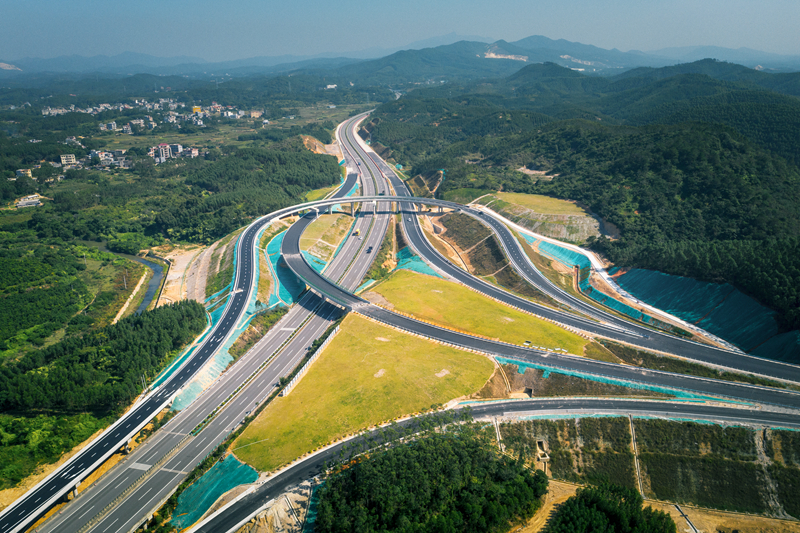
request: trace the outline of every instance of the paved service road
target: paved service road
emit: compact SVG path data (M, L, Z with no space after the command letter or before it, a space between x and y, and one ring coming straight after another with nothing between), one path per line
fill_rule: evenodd
M147 518L185 477L186 472L193 468L230 433L248 413L254 410L272 391L279 378L288 375L305 355L307 348L342 314L339 308L323 301L318 295L308 292L264 338L194 402L182 411L119 464L48 521L39 530L43 532L77 532L110 504L113 508L98 521L94 521L91 531L124 531L135 527ZM360 281L369 265L363 261L353 262L355 255L363 252L365 242L381 241L382 235L378 230L383 224L374 224L370 215L357 217L354 227L360 230L365 241L352 237L347 239L336 257L324 271L351 288ZM219 411L215 419L196 436L189 435L193 429L250 377L240 393ZM352 172L334 198L348 193L356 183L358 174ZM363 191L375 195L375 182L367 178L362 185ZM130 488L147 468L151 475L131 492ZM179 444L181 448L165 464L157 464ZM272 215L254 223L260 228L277 216ZM357 168L356 163L348 156L349 167Z
M548 399L516 400L469 406L473 418L532 416L598 414L625 416L653 416L669 418L686 418L736 424L754 424L762 426L800 428L800 421L795 415L703 405L682 402L609 399L560 398ZM323 472L330 461L338 460L345 446L349 449L360 449L356 444L369 438L380 441L382 430L378 429L358 438L339 443L293 465L259 487L253 492L203 523L191 529L189 533L229 533L263 509L273 500L294 486ZM418 419L408 419L397 424L412 431L418 424Z
M277 378L291 371L308 346L339 316L337 309L313 294L307 294L286 318L284 338L278 332L263 341L254 353L243 358L196 402L162 429L175 428L180 430L160 432L132 454L124 465L65 508L71 511L58 515L71 517L51 531L73 531L104 507L103 500L131 485L138 472L151 467L177 443L183 444L180 452L166 462L95 527L96 531L116 531L146 517L150 505L179 483L187 470L220 442L239 420L268 394ZM697 378L608 364L487 341L441 329L388 312L352 295L379 248L389 222L389 202L395 198L373 196L387 188L385 175L389 177L402 205L404 230L415 249L427 260L453 277L456 273L466 274L438 255L419 230L412 202L423 200L408 197L403 185L385 164L364 153L359 143L353 141L352 120L344 129L344 146L350 166L370 174L362 176L362 193L377 205L374 213L368 206L362 209L355 226L361 230L365 240L350 237L324 273L333 283L309 268L295 244L312 217L308 215L288 231L283 243L286 262L310 285L332 301L394 326L453 344L544 366L691 391L708 395L730 397L791 407L800 407L800 395L792 392ZM285 209L261 218L246 229L239 242L235 291L222 320L192 360L169 382L141 403L157 402L138 419L123 418L80 455L42 483L60 477L66 479L47 501L28 494L19 501L35 507L26 515L20 513L19 524L44 512L57 498L58 490L67 491L105 459L96 453L87 459L97 459L96 463L76 463L77 459L86 456L107 435L123 426L134 434L136 419L145 424L178 390L176 378L182 376L185 382L213 353L237 323L251 289L254 272L255 237L261 228L275 218L324 204L317 202ZM555 312L559 322L580 321L580 329L601 328L603 336L624 335L627 342L643 342L656 337L650 329L640 334L630 322L604 324L537 306L533 313ZM186 437L191 428L226 397L225 393L258 370L257 374L237 397L227 405L201 433ZM498 299L519 307L533 304L484 283L498 292ZM4 520L15 520L15 508L0 515L0 532L19 528ZM732 361L754 360L768 367L771 362L718 350ZM779 377L800 382L792 373L797 367L775 363L783 371ZM516 267L525 270L513 258L513 246L518 246L512 236L503 242ZM130 439L124 435L103 452L108 456ZM467 274L465 283L482 291L489 290ZM502 237L505 228L493 226L490 219L489 226ZM350 174L347 181L352 186L357 175ZM692 344L676 339L679 348ZM361 166L354 164L354 158L362 158ZM287 343L282 352L275 344ZM490 218L477 211L472 216ZM373 246L373 255L366 252L368 246ZM470 208L453 204L465 212ZM263 372L258 369L271 360ZM341 192L350 190L347 183ZM12 525L4 530L3 522Z
M251 226L244 231L237 244L237 263L233 291L222 317L193 355L168 381L141 401L78 454L29 491L0 514L0 533L22 531L31 525L84 478L124 445L145 425L172 400L174 396L216 352L224 343L239 320L249 300L253 281L254 241L258 228Z

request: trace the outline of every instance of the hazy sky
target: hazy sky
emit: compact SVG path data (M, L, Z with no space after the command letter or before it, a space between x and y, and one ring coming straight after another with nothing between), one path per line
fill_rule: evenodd
M652 50L671 46L712 45L734 48L745 47L782 54L800 54L800 0L379 0L282 0L230 0L226 2L203 0L0 0L0 59L10 60L26 57L53 57L66 54L109 55L130 51L162 56L191 55L214 61L266 55L308 55L354 51L374 47L389 48L453 32L511 41L532 35L541 35L623 50Z

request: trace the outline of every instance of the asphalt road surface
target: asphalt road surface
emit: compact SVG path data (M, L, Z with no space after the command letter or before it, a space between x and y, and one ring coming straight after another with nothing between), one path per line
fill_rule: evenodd
M125 505L118 506L92 529L96 531L117 531L138 519L151 503L157 503L162 495L171 492L170 487L177 485L193 463L199 462L232 429L241 417L267 396L277 378L288 373L306 348L339 316L337 309L313 294L307 294L294 309L300 309L284 318L287 339L302 324L301 329L280 354L275 354L271 343L278 343L279 339L262 340L263 346L254 351L262 356L247 358L251 362L244 366L244 359L218 381L223 385L212 387L189 409L174 419L183 424L178 431L164 431L151 438L124 462L127 468L117 468L114 476L104 476L94 493L103 493L107 500L114 495L112 483L122 488L129 486L144 470L153 467L158 457L162 457L177 444L182 444L180 452L166 462L143 484L125 496ZM703 394L724 396L795 407L799 405L797 394L789 392L701 379L629 368L551 354L498 343L488 346L474 345L479 339L463 335L452 338L453 333L437 328L426 335L451 343L556 368L564 368L623 379L691 390ZM379 250L388 222L389 198L380 198L375 213L364 207L356 224L365 236L364 240L349 238L336 260L325 270L325 275L336 281L335 285L327 281L320 292L336 301L341 298L358 311L406 330L419 332L420 326L432 327L418 322L400 323L397 316L351 296L350 292L360 281L374 256L366 252L369 246L373 246L373 254ZM235 287L239 292L235 292L223 319L194 357L179 373L184 379L181 386L194 374L222 343L238 320L244 304L248 300L253 274L254 238L259 229L282 211L263 218L247 228L241 239L237 256L240 260ZM363 150L353 142L351 128L346 126L344 138L350 137L345 147L349 163L354 156L362 158L361 170L371 174L362 181L362 193L368 197L386 188L382 176L388 176L398 196L409 195L405 187L382 161L373 159L371 155L364 156ZM439 256L427 241L414 220L415 214L411 203L400 206L409 214L403 216L404 229L413 246L424 258L449 275L457 273L466 274L467 284L478 288L477 280ZM196 437L186 436L196 424L191 425L199 416L200 420L226 397L225 392L236 385L236 379L244 379L265 363L264 354L276 358L267 368L272 370L259 373L235 400L226 405L225 409ZM98 441L40 485L44 485L51 479L62 477L61 487L69 490L80 479L102 462L102 456L96 453L85 460L97 458L95 463L77 462L78 458L89 455L92 448L99 445ZM176 377L142 403L161 401L139 415L144 418L123 419L105 433L135 429L135 420L147 422L171 397L178 389ZM91 506L87 503L81 503L80 514L71 510L79 502L90 502L87 493L67 507L72 520L69 528L64 520L54 531L70 531L81 522L85 523L98 510L104 507L101 497ZM298 250L292 249L293 244L311 220L309 215L291 229L284 240L286 262L295 267L304 262ZM51 496L49 500L42 500L46 493L34 501L38 487L14 505L26 502L33 507L27 518L38 516L36 505L46 510L58 496ZM623 321L622 325L609 328L635 338L647 340L654 337L652 330L641 328L647 333L630 335L632 324ZM116 444L112 438L106 446L108 456L130 438L117 434ZM4 529L2 520L14 520L15 509L9 509L0 518L0 531L11 531L15 526ZM511 240L503 243L517 268L525 269L513 259L513 247L518 245L511 235ZM521 308L524 304L534 304L500 291L504 297L517 299L511 304ZM575 319L574 315L564 314L558 320ZM681 348L690 343L670 337L662 336L678 341ZM585 324L609 327L581 318ZM492 227L497 233L508 232L505 228ZM597 309L586 310L597 316ZM308 278L320 276L306 272ZM589 365L584 368L580 368L581 361ZM346 184L342 191L346 192L349 188ZM25 518L21 512L19 523ZM356 176L349 175L348 182ZM534 313L542 314L538 308ZM729 357L734 354L723 352Z
M737 424L753 424L766 426L800 428L800 420L794 415L679 402L612 399L559 398L551 399L516 400L469 406L473 418L562 415L601 414L624 416L654 416L668 418L685 418ZM297 463L260 486L253 492L227 508L209 520L191 529L190 533L227 533L262 510L273 500L294 486L323 472L330 462L342 459L343 448L359 450L358 443L370 439L380 442L383 431L378 429L361 436L328 448ZM407 419L397 424L412 431L419 423L417 419Z
M309 292L290 311L255 347L198 398L119 464L42 526L41 531L73 532L79 530L108 506L113 506L99 521L95 519L91 531L123 531L133 528L147 518L185 477L187 473L209 453L253 410L271 393L280 378L290 373L305 355L307 348L341 316L341 310ZM366 243L380 243L388 220L385 215L375 222L371 213L359 215L354 227L360 230L363 239L350 237L324 272L353 289L363 276L370 263L352 260L359 254L365 255ZM243 382L255 373L256 377L249 382L234 400L225 405L213 421L195 436L189 434L208 414L213 411ZM358 175L352 172L335 198L352 190ZM375 181L370 177L362 181L363 192L375 195ZM166 463L158 464L177 446L181 446ZM131 490L144 472L149 472L150 476ZM275 215L253 224L260 228ZM313 216L299 222L304 228ZM350 168L357 168L356 163L349 158Z
M145 425L170 402L172 398L216 352L225 341L237 323L249 300L253 278L253 244L258 228L251 226L245 230L239 239L234 289L222 317L193 355L168 381L141 401L83 450L3 511L0 517L0 532L13 532L23 530L35 521L84 478L124 445Z

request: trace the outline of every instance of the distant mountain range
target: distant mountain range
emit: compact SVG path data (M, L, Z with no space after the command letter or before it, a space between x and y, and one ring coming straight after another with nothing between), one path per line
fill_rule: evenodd
M800 56L780 55L743 48L737 49L704 46L663 49L649 52L611 50L561 39L555 40L540 36L533 36L512 42L501 40L493 41L477 36L451 34L413 43L396 49L373 48L337 55L298 56L294 55L266 56L219 62L208 62L201 58L185 56L163 57L128 52L113 56L63 56L49 59L25 58L12 61L0 58L0 79L23 79L29 76L72 74L76 75L97 74L114 77L137 74L174 75L197 77L233 77L282 74L300 70L315 73L325 71L326 75L350 77L357 83L397 84L444 81L450 79L476 79L511 75L527 64L549 62L589 74L611 76L642 67L658 68L710 58L736 63L752 69L774 72L800 72Z

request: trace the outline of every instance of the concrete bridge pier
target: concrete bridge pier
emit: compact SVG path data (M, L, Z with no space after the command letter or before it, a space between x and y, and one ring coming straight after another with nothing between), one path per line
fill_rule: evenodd
M70 502L68 501L73 500L77 497L78 493L78 486L80 485L80 481L77 481L72 489L65 493L63 497L63 501L66 502Z
M121 447L120 452L124 455L128 455L132 450L131 446L132 440L129 440L125 442L125 444Z

